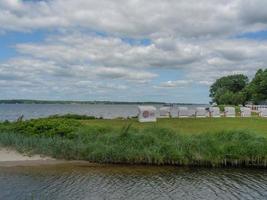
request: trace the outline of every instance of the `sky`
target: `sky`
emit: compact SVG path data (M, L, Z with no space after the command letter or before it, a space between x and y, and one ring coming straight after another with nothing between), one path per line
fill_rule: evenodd
M209 87L218 78L222 76L242 73L252 78L258 68L266 68L267 54L267 0L261 0L115 0L0 0L0 99L32 99L55 100L99 100L122 101L153 101L191 103L206 103L210 102L209 93Z

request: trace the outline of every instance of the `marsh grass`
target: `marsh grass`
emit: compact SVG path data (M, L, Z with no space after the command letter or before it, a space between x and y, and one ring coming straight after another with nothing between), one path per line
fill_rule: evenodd
M267 139L264 128L261 132L257 129L238 129L235 125L241 123L240 119L235 119L229 124L228 118L224 123L225 129L217 128L204 130L201 124L210 124L211 127L217 127L222 122L214 120L206 121L202 119L191 120L191 119L179 121L181 128L167 127L172 123L174 127L179 120L166 119L155 124L137 124L132 120L102 120L98 121L92 120L87 121L68 119L53 119L49 118L11 123L6 122L0 124L0 144L3 146L15 147L20 152L32 154L40 154L62 159L79 160L86 160L91 162L106 163L141 164L168 165L216 166L248 166L267 167ZM190 128L189 124L195 128L199 126L200 128L198 132L190 131L195 129ZM255 119L255 123L261 124L263 121ZM267 123L267 119L263 122Z

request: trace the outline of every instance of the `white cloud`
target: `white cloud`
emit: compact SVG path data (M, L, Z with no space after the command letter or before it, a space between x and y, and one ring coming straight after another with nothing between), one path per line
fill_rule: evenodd
M58 92L63 91L66 95L72 92L91 93L96 90L103 95L108 91L125 90L132 87L137 90L135 96L139 93L146 93L149 89L180 88L185 88L197 84L207 87L217 78L224 75L239 73L243 73L251 77L259 67L266 67L267 42L241 39L236 36L249 31L267 30L266 0L183 0L179 1L173 0L164 1L118 0L114 1L106 0L64 0L42 1L2 0L0 4L0 34L7 34L11 31L18 31L29 32L37 30L51 30L43 41L28 43L19 43L14 46L19 55L0 63L0 84L8 88L32 89L32 91L51 90ZM161 82L161 72L166 69L181 70L185 75L178 80L174 78L166 82ZM142 45L142 39L147 39L147 43ZM10 83L9 87L5 86L8 81ZM150 96L156 95L151 92ZM147 87L146 91L143 87Z
M90 30L104 31L110 34L132 37L141 37L158 38L172 35L175 37L200 37L221 36L234 34L248 30L258 29L266 27L266 14L265 10L266 4L266 0L203 0L199 1L191 0L185 0L179 1L173 0L165 1L157 0L151 1L129 0L118 0L114 1L106 0L74 0L35 1L9 0L3 0L0 5L0 29L7 30L22 30L26 31L44 28L63 28L67 29L76 28L84 28Z
M96 87L108 90L115 89L117 87L122 89L121 85L126 85L131 87L134 84L144 84L149 88L186 88L193 84L207 86L211 85L214 80L224 75L243 73L251 77L259 67L263 67L267 60L266 56L267 50L267 42L236 39L225 39L202 41L189 41L191 40L182 41L174 38L170 38L151 40L151 44L147 45L131 45L119 38L115 37L104 37L93 35L76 34L63 34L47 38L44 42L34 43L25 43L17 44L15 48L20 53L20 57L14 58L0 65L0 80L23 81L28 80L34 85L38 85L44 87L52 87L60 81L72 88L67 82L83 82L90 81L90 88ZM153 72L153 69L163 70L166 69L182 69L185 73L185 80L172 80L151 85L151 81L156 79L162 74ZM101 82L106 80L110 83L106 85ZM114 84L114 88L106 86ZM48 86L46 82L50 82Z
M78 34L74 34L72 35L63 35L56 37L49 38L47 42L43 44L18 44L16 47L20 53L43 59L48 59L60 63L80 63L93 62L94 64L112 67L113 66L142 68L151 67L181 67L184 65L192 63L201 59L203 53L201 47L193 44L180 42L174 40L172 41L175 48L171 51L167 50L159 45L153 43L147 46L141 45L131 45L116 37L111 37L89 36Z
M160 86L157 87L162 88L170 88L185 87L190 85L194 82L191 80L180 80L170 81L172 80L164 82L163 81L160 85Z
M1 0L0 5L1 6L4 8L12 10L16 10L21 9L23 5L22 1L18 0Z

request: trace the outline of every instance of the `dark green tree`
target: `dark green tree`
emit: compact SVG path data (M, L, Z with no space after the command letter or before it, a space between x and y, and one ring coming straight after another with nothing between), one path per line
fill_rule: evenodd
M263 101L266 101L267 99L267 69L264 70L260 69L259 69L255 75L255 76L247 87L246 89L250 98L250 99L253 103L258 104Z
M210 97L212 98L212 102L214 102L218 104L229 104L233 105L244 104L247 100L247 93L245 89L247 87L249 80L247 76L240 74L236 74L238 75L231 75L220 78L216 80L214 84L211 85L210 90Z

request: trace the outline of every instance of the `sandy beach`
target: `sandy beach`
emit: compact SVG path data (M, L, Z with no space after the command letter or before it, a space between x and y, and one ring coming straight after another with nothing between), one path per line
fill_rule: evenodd
M39 155L35 155L31 156L23 155L16 151L11 149L4 148L0 148L0 162L4 162L19 161L28 161L45 160L54 160L54 159L47 157L42 157Z
M87 161L77 160L69 160L71 161L64 160L60 160L49 157L39 155L27 156L29 155L24 155L20 153L13 149L5 148L0 147L0 167L9 167L26 166L30 166L49 165L67 164L76 165L95 166L99 166L100 164L95 163L91 163Z
M0 167L3 166L27 166L31 165L50 164L55 164L63 162L58 160L48 157L46 157L38 155L28 156L29 155L24 155L12 149L5 148L1 148L0 146Z

